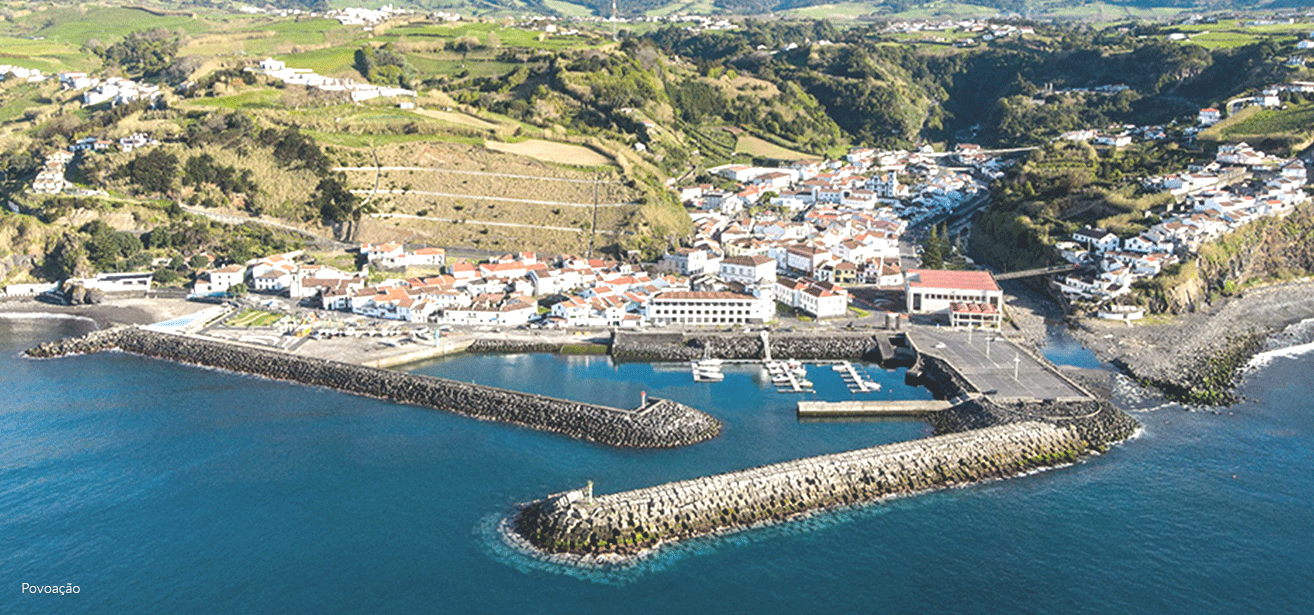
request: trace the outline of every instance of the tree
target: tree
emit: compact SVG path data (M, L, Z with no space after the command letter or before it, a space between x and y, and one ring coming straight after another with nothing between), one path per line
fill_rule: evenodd
M317 186L311 202L318 209L323 220L329 223L336 223L345 222L358 218L360 214L357 207L359 198L350 192L339 177L330 176L321 180Z
M156 193L165 193L172 189L178 166L178 158L174 155L157 148L147 153L138 155L124 166L121 173L138 186L145 192Z
M172 65L180 44L180 40L166 29L156 29L132 32L119 41L107 47L89 48L108 65L117 65L127 72L139 74L146 77L157 77Z
M248 288L246 284L242 283L238 283L229 287L225 294L231 297L239 297L248 293Z
M945 264L947 241L941 237L941 234L938 226L932 226L927 237L922 243L922 248L921 267L929 269L943 269Z

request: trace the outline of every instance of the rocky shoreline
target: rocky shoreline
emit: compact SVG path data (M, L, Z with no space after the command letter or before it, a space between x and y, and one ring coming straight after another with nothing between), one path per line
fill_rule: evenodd
M42 344L26 352L36 359L114 350L314 386L320 386L355 394L447 411L477 419L503 422L555 433L610 446L629 448L666 448L691 445L718 436L722 426L718 420L696 409L668 400L649 399L644 407L629 410L571 401L402 372L305 357L247 346L154 332L134 327L117 327Z
M1143 384L1159 389L1171 400L1189 404L1226 405L1235 401L1234 389L1242 369L1257 352L1273 349L1273 337L1314 316L1314 281L1300 281L1247 289L1241 297L1229 299L1197 312L1133 325L1095 319L1082 319L1072 333L1103 362L1112 363Z

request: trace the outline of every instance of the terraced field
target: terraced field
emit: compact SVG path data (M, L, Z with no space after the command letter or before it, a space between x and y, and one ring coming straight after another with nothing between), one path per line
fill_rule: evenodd
M399 240L498 250L528 249L555 252L582 252L600 235L609 244L638 208L638 193L626 186L615 172L603 173L548 164L530 158L459 144L431 142L393 145L379 149L380 168L371 165L342 167L357 194L369 197L376 213L360 225L357 238L363 241ZM596 219L597 237L593 232Z

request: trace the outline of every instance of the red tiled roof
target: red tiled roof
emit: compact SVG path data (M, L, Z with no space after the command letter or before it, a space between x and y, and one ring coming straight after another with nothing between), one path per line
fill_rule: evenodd
M986 303L964 302L963 303L955 302L950 304L950 311L956 313L972 313L993 314L998 312L993 304Z
M696 291L668 291L658 295L657 298L662 299L693 300L744 300L755 299L750 295L745 295L736 293L728 292Z
M999 287L989 272L983 271L919 270L908 271L908 283L911 288L956 289L967 290L1000 291Z

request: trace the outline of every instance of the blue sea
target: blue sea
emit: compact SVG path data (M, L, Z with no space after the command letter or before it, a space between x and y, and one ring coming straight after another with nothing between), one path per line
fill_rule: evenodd
M669 452L613 450L549 434L328 391L114 353L43 361L19 358L26 346L87 329L79 320L0 320L0 577L0 613L1310 613L1314 607L1314 386L1314 355L1278 356L1246 378L1244 403L1211 413L1142 401L1142 435L1078 465L1029 476L927 494L667 549L633 569L585 570L552 566L507 548L494 528L518 503L593 481L598 492L610 492L800 457L925 436L930 430L921 422L798 423L794 416L795 395L778 394L754 367L730 367L725 382L694 384L684 368L612 363L605 357L466 355L415 367L418 372L603 403L633 406L642 392L695 405L726 422L722 439ZM869 368L888 398L920 397L926 392L903 385L903 372ZM812 368L820 399L852 397L828 368ZM77 595L23 594L21 584L79 586Z

